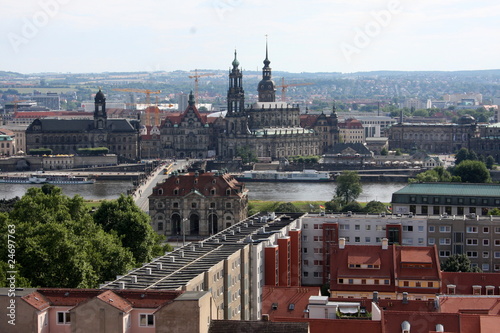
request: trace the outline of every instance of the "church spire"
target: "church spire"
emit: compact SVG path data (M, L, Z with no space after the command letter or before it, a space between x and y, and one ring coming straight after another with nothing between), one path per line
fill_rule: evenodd
M271 75L271 68L269 67L270 61L268 55L268 40L266 34L266 56L264 62L263 60L264 66L262 69L262 80L259 82L258 89L259 102L275 102L275 93L276 91L275 84L272 80Z

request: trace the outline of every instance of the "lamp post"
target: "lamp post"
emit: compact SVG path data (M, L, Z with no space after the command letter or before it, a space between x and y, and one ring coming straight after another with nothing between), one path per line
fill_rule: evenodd
M187 218L183 218L182 220L182 224L181 226L182 230L183 242L183 246L185 246L185 236L186 238L185 229L185 223L188 219Z

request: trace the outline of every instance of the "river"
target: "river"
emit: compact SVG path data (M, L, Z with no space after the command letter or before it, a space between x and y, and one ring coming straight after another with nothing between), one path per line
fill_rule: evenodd
M336 187L335 183L263 183L254 182L245 184L249 192L249 200L280 201L327 201L332 199ZM93 184L69 185L60 185L64 194L71 197L77 194L86 199L93 200L107 199L108 200L114 199L119 197L120 193L126 193L128 189L132 188L132 183L124 181L97 181ZM392 193L404 187L407 183L363 183L363 193L359 196L358 201L363 202L374 200L385 202L390 202L392 197ZM0 199L7 199L19 196L23 196L27 189L34 186L41 187L41 185L21 184L12 184L0 183Z

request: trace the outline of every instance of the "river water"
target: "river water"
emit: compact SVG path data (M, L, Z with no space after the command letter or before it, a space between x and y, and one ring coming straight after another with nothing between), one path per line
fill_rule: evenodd
M277 201L327 201L333 198L336 186L334 183L265 183L251 182L253 183L246 183L246 187L249 191L249 199L254 200ZM65 185L60 185L64 194L71 197L77 194L86 199L93 200L107 199L108 200L118 198L121 193L126 193L128 189L132 189L132 183L125 181L97 181L93 184ZM392 193L404 187L407 183L364 183L362 192L357 201L364 202L375 200L383 202L390 202L392 197ZM0 183L0 199L7 199L19 196L23 196L27 189L34 186L40 187L43 185L21 184L12 184Z

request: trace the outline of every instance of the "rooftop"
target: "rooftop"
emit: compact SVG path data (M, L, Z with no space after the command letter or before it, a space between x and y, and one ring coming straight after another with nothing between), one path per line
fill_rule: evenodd
M401 189L393 193L393 195L437 195L460 196L489 196L498 197L500 193L500 184L483 184L461 183L414 183L408 185Z

